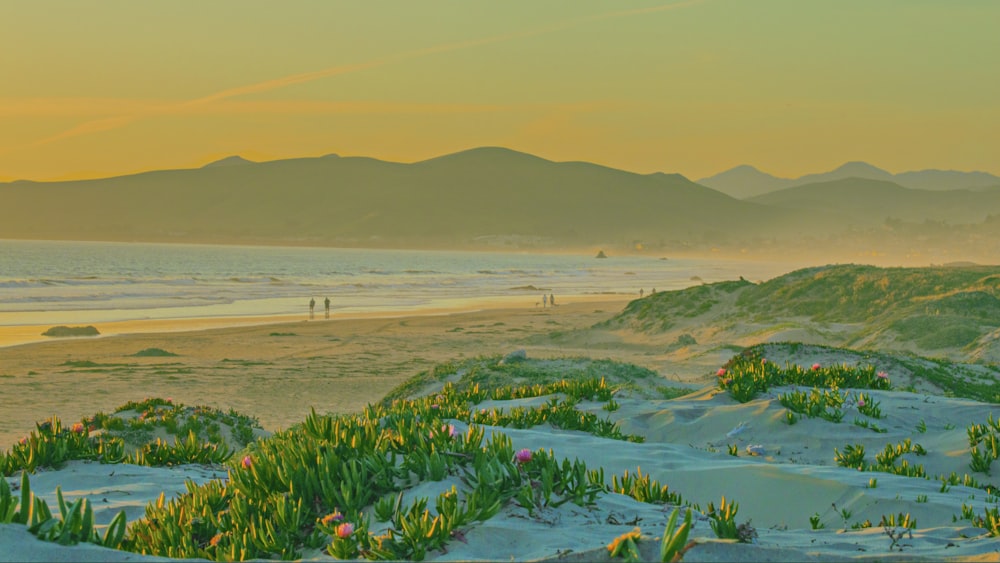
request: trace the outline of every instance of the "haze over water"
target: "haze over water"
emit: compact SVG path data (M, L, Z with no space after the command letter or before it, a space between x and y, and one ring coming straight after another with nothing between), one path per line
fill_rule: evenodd
M332 299L332 312L403 311L442 306L472 299L495 298L534 307L543 292L563 296L591 294L638 295L639 290L668 290L743 276L754 281L770 278L795 268L793 264L724 260L674 259L656 256L613 256L601 260L589 255L437 251L370 250L324 248L33 241L0 241L0 326L73 324L144 319L160 319L307 314L309 298L316 298L318 315L322 315L324 297Z

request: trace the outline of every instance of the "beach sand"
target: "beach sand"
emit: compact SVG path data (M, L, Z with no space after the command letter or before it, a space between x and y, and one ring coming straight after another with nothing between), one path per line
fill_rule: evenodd
M623 432L644 436L645 443L613 441L545 425L528 429L503 429L517 448L552 449L557 458L579 459L612 475L640 469L703 508L724 496L739 503L738 522L750 521L760 535L752 545L716 539L706 516L696 516L685 561L1000 561L1000 543L960 516L966 503L978 514L998 502L982 490L958 485L943 489L936 475L970 473L966 426L985 422L995 405L922 393L871 391L871 400L881 402L883 434L851 424L857 409L850 403L843 423L805 418L789 426L775 388L744 405L707 385L675 400L649 400L624 394L616 398L621 407L609 414L600 403L582 403L578 408L617 420ZM707 353L684 367L671 363L678 353L665 348L661 341L598 331L576 331L612 316L628 303L628 298L565 300L555 309L525 306L395 317L302 321L177 332L126 334L89 339L69 339L3 348L4 417L0 443L8 443L30 430L34 421L55 413L66 422L148 396L170 397L188 405L204 404L256 416L271 431L302 421L312 407L319 412L354 412L415 374L446 361L525 349L529 358L584 356L624 361L658 370L662 377L696 383L715 380L705 367L724 352ZM451 541L446 552L429 553L429 560L499 561L503 560L610 561L605 545L639 525L644 537L639 543L643 560L658 560L659 540L670 509L610 493L588 508L568 503L538 510L534 516L512 503L497 516L465 531L465 541ZM44 471L32 476L32 488L53 506L55 486L61 484L70 500L86 494L95 506L97 524L105 524L121 509L133 520L163 491L169 496L182 493L185 478L199 482L218 477L218 470L194 466L155 468L103 465L75 460L59 471ZM65 547L38 541L19 526L0 525L0 561L131 561L155 559L88 546ZM927 455L906 454L903 458L926 467L930 480L837 467L833 449L862 443L870 460L887 445L908 439L925 446ZM878 522L884 516L905 514L917 519L918 528L894 540ZM456 483L451 477L407 492L407 497L436 495ZM137 351L158 348L178 355L166 357L135 357ZM330 561L328 554L309 552L302 558ZM977 480L997 484L997 479L976 472ZM810 518L817 517L822 529L812 529ZM748 446L756 446L761 455L749 455ZM867 519L873 527L852 529Z
M377 400L401 382L440 363L468 357L503 354L523 347L532 357L593 356L586 343L525 343L533 336L588 327L620 311L630 299L622 296L587 295L561 297L556 308L543 308L528 297L515 301L469 301L450 308L388 313L358 313L308 320L308 316L269 318L181 319L94 324L103 336L53 339L0 348L0 392L4 397L0 429L0 448L4 449L34 428L34 423L54 415L69 423L100 411L109 412L131 400L160 397L191 405L205 405L258 417L263 426L272 432L303 420L313 407L319 413L352 413ZM602 351L598 357L655 364L647 350ZM135 356L147 349L159 349L177 356ZM48 327L31 327L36 335Z

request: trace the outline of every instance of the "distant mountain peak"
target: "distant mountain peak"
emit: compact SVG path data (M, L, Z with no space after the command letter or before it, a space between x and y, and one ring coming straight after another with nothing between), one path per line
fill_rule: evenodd
M761 170L752 165L746 164L742 164L729 169L727 172L731 173L736 172L754 172L764 174Z
M836 168L830 173L857 175L862 177L883 176L889 178L893 176L891 173L865 162L861 161L849 161Z
M727 170L713 176L700 179L697 183L717 190L740 199L762 194L784 186L789 180L776 177L747 164L743 164Z
M729 169L710 177L704 178L702 180L710 182L714 180L729 178L757 178L778 179L777 177L762 171L754 166L747 164L742 164Z
M254 164L254 162L246 159L238 155L234 155L215 161L211 162L201 167L206 168L237 165Z
M482 146L468 149L420 161L424 163L458 161L479 162L485 160L500 162L514 159L521 160L528 160L540 162L550 162L545 159L532 154L498 146Z
M481 146L456 152L446 156L456 156L463 155L467 156L480 155L491 155L514 156L521 157L542 158L532 154L500 146Z

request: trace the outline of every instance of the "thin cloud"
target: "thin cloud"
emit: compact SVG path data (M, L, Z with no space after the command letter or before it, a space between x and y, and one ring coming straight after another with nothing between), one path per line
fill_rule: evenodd
M311 72L297 74L224 90L191 100L169 104L145 107L137 107L132 111L118 116L89 121L57 134L34 142L30 145L35 147L83 135L116 129L141 119L161 115L176 115L188 113L195 107L209 105L243 95L270 91L327 78L371 69L435 54L451 52L480 46L551 33L602 20L674 10L700 4L705 0L689 1L629 10L623 10L582 17L543 27L479 39L433 46L362 63L337 66Z
M208 104L238 96L284 88L292 85L310 82L321 79L378 67L388 64L388 60L378 60L365 63L338 66L311 72L293 75L258 83L225 90L206 96L177 104L176 108L183 108L191 106Z
M124 98L109 98L79 97L73 98L61 97L39 98L0 98L0 117L72 117L76 116L101 117L152 111L172 102L165 100L140 100Z
M116 129L135 121L135 116L128 116L120 116L89 121L78 125L68 130L64 131L33 144L33 146L38 146L44 144L74 137Z
M52 98L48 99L27 99L5 98L0 100L0 117L63 117L85 115L95 118L66 131L78 134L107 130L116 125L121 125L135 113L150 115L192 116L197 115L284 114L460 114L563 110L571 112L589 112L617 107L622 104L608 101L589 101L564 103L540 102L498 103L492 104L470 103L352 101L300 100L252 100L220 99L208 104L142 101L127 99ZM129 113L113 117L106 117L122 110L127 108Z

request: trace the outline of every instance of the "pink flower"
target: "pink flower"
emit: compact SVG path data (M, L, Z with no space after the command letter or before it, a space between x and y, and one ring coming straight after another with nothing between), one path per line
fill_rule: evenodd
M24 445L27 443L27 439L26 437L22 437L19 441L19 444Z
M442 427L442 432L446 431L449 437L453 438L457 435L457 431L454 425L449 424L447 425Z
M717 377L721 377L726 375L727 371L725 370L727 369L721 368L717 371Z
M245 468L250 468L252 465L252 458L248 455L243 458L242 462L242 466Z
M523 464L531 461L532 457L532 452L528 449L523 449L518 451L515 455L515 460L519 463Z
M762 362L760 363L765 364L767 363L767 359L766 358L762 358Z
M821 365L818 363L814 363L812 366L812 370L815 371L819 371L817 370L821 369Z
M335 510L334 512L324 516L321 520L322 523L329 526L334 522L341 522L344 518L343 514Z
M85 429L85 425L81 422L77 422L72 425L71 430L74 433L84 433Z
M348 522L346 522L339 525L336 529L336 533L339 538L344 539L349 538L353 534L355 530L354 525Z
M435 410L439 409L439 405L437 404L431 404L430 407L431 409Z
M864 398L859 396L857 403L857 405L860 409L860 407L864 407L866 403L865 404Z
M877 373L877 377L881 379L888 379L889 377L887 373L882 371L881 371Z

